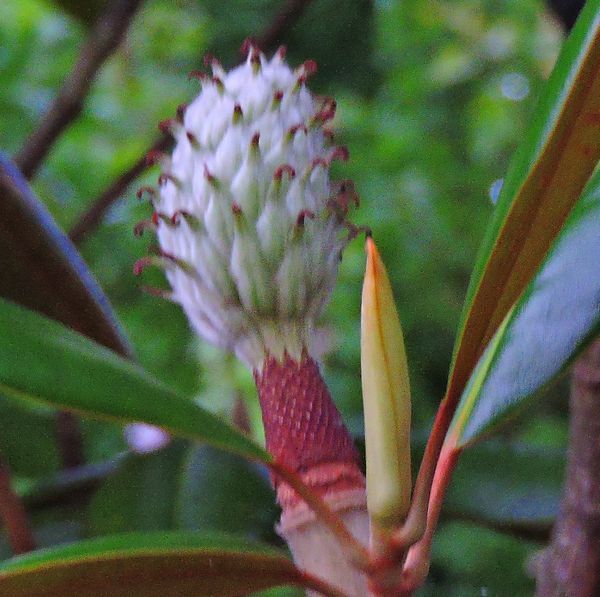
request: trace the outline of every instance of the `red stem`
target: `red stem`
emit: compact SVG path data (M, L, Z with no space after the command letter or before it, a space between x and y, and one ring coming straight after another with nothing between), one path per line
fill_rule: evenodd
M0 517L5 526L10 544L15 554L20 554L35 550L35 543L31 529L25 509L20 499L12 490L10 472L8 466L0 458Z

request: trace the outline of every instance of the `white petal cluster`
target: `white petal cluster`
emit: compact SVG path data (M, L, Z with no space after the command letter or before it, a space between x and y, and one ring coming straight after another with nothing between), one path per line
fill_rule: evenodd
M181 304L196 331L207 340L234 352L253 369L259 366L267 353L281 359L285 351L298 358L309 342L314 323L324 309L336 278L340 256L349 236L346 220L348 193L333 192L329 177L329 165L334 157L345 157L342 148L329 147L323 126L336 109L333 100L314 98L304 84L314 64L307 62L293 72L284 61L280 51L270 61L252 47L244 64L226 73L216 61L212 63L213 76L201 76L202 91L185 111L182 122L173 122L170 128L177 142L171 159L164 159L154 221L173 300Z

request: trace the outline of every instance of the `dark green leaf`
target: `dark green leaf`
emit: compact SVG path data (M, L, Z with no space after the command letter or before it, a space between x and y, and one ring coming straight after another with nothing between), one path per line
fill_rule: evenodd
M151 454L127 454L119 463L118 470L111 474L94 495L89 506L89 533L94 536L107 535L121 532L167 530L174 528L175 516L174 512L184 458L187 451L187 441L175 440L163 449Z
M0 295L57 320L102 344L124 355L129 354L129 347L106 298L71 241L58 227L49 213L33 193L25 180L13 163L0 153Z
M267 477L267 471L234 455L215 450L209 446L197 446L191 451L184 473L177 510L179 523L182 528L193 530L217 530L230 532L261 540L274 540L274 527L277 520L278 509L274 503L272 490ZM235 507L227 507L231 496L236 496Z
M447 393L450 403L457 401L478 359L505 316L538 268L597 164L600 154L600 0L589 0L569 38L565 43L558 61L537 107L532 125L513 161L503 187L493 220L487 231L471 281L457 341Z
M574 209L540 269L514 307L508 314L480 360L466 388L456 412L447 441L460 446L475 440L495 424L500 422L526 399L547 386L582 349L587 339L595 335L600 327L600 170L598 170Z
M141 421L161 427L174 434L209 443L217 447L238 453L253 459L269 461L271 457L256 444L217 417L163 385L141 368L99 345L53 321L4 300L0 299L0 391L14 397L120 421Z

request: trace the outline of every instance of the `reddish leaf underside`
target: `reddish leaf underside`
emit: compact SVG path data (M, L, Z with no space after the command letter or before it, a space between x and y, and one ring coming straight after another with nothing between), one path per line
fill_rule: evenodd
M250 553L236 553L220 550L203 550L166 553L105 554L78 560L45 563L34 568L0 572L0 594L12 597L43 597L63 595L83 595L91 597L163 597L167 594L171 597L200 595L225 597L245 594L275 586L307 583L313 586L293 564L291 560L282 556Z

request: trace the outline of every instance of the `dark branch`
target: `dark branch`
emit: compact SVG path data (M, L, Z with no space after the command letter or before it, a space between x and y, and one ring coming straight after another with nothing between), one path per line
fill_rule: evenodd
M87 94L98 70L119 44L142 0L111 0L91 31L70 74L65 81L49 110L15 157L15 161L25 176L30 179L34 175L53 145L62 133L80 114Z
M275 16L268 27L265 30L255 41L259 48L265 52L271 51L277 48L283 41L285 37L296 23L312 0L288 0L283 7Z
M553 12L560 21L566 32L571 30L575 23L579 14L585 3L585 0L547 0L547 3Z
M0 521L4 526L12 549L15 554L25 553L35 549L35 543L31 529L25 509L19 497L14 493L11 483L10 470L0 456Z
M600 339L598 339L578 361L573 367L570 406L570 431L567 468L562 503L552 535L552 542L537 558L534 564L537 581L537 597L553 597L557 595L571 595L581 597L592 597L600 594L600 371Z
M141 175L148 166L146 156L150 151L166 151L172 142L171 138L165 134L157 139L149 148L147 152L133 164L130 168L121 174L115 181L111 183L78 219L69 232L69 236L74 244L80 244L88 234L97 228L107 211L114 202L126 192L129 186L137 177Z
M84 441L77 417L74 413L67 411L58 411L55 420L55 431L57 443L60 453L61 461L63 469L71 469L81 466L85 463L84 446Z

